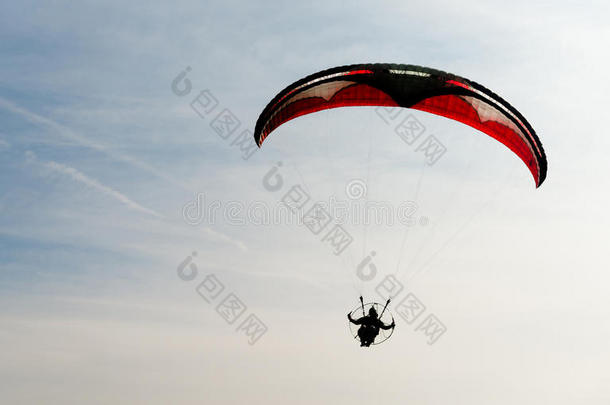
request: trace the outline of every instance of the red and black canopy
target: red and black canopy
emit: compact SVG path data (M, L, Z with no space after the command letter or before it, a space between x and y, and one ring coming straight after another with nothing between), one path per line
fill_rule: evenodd
M259 148L271 132L282 124L299 116L327 109L350 106L387 106L411 108L446 117L466 124L494 138L508 147L527 165L535 180L537 188L546 179L547 163L542 144L530 124L517 110L499 96L479 84L452 74L420 66L397 64L359 64L332 68L313 74L290 85L273 98L260 115L255 128L254 137Z

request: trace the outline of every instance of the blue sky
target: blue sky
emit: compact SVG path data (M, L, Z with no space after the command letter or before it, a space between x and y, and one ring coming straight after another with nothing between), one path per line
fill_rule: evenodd
M606 230L609 225L606 152L610 144L603 125L608 99L607 3L601 2L360 2L310 2L304 3L225 1L185 2L21 2L0 5L0 347L0 390L10 403L244 403L350 403L367 400L388 403L607 403L608 322ZM214 115L199 117L189 103L206 88L220 103L241 121L240 129L253 129L259 113L278 91L301 77L328 67L361 62L411 63L445 70L474 80L494 90L522 112L540 135L549 159L549 179L537 191L525 166L501 145L467 127L419 112L414 116L448 148L444 157L431 167L370 109L326 112L295 120L279 128L250 159L244 160L236 147L209 127ZM355 242L339 257L304 227L292 224L236 224L221 214L232 204L276 207L282 195L263 188L263 178L279 160L286 186L300 184L315 200L346 199L346 184L365 179L367 198L395 205L412 200L429 222L415 227L346 225ZM432 346L415 326L401 322L390 342L365 353L351 341L344 316L361 294L374 298L376 282L360 283L353 270L373 249L380 277L394 273L448 329ZM196 282L181 281L175 270L194 250L199 279L213 273L226 287L223 295L233 291L269 329L253 346L196 293ZM188 224L182 210L200 194L223 207L215 221ZM181 98L172 92L172 80L188 66L192 91Z

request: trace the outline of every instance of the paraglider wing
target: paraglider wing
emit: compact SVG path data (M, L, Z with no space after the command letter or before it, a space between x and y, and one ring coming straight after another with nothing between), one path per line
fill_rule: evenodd
M295 82L282 91L268 104L259 117L255 128L254 137L259 148L270 133L282 124L299 116L327 109L350 106L378 106L411 108L446 117L466 124L494 138L509 148L526 164L533 176L538 188L546 178L547 166L546 157L540 141L532 127L518 111L497 95L484 87L467 79L437 70L413 65L389 64L361 64L334 68L322 71Z

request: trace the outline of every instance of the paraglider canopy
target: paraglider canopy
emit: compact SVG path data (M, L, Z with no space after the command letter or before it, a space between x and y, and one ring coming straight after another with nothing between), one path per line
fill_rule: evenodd
M259 148L270 133L282 124L299 116L327 109L351 106L380 106L412 108L459 121L494 138L512 150L528 167L538 188L546 178L547 168L546 156L538 136L523 115L495 93L472 81L452 74L420 66L397 64L359 64L333 68L313 74L290 85L274 97L259 116L254 133L254 138Z

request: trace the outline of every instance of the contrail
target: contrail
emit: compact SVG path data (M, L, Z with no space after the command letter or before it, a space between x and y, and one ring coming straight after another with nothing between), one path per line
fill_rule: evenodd
M188 186L149 165L134 158L117 152L102 144L94 142L87 138L74 132L69 128L52 120L25 109L4 98L0 97L0 106L10 111L23 117L33 123L51 128L64 138L69 139L77 143L105 154L117 160L122 161L148 172L175 185L187 191L191 191Z
M248 251L246 245L242 242L229 236L219 232L215 231L208 227L204 227L206 228L203 228L206 233L211 236L219 239L226 242L233 244L243 251Z
M54 121L23 108L4 98L0 97L0 106L36 124L50 128L63 137L83 146L93 149L113 158L144 170L186 191L192 191L188 186L181 182L145 163L126 155L116 152L104 145L95 142ZM41 163L50 169L68 175L73 179L111 196L131 208L159 218L165 218L155 211L142 206L121 193L100 183L74 168L55 162ZM206 227L205 232L210 236L235 245L242 251L246 251L248 247L242 242L224 234ZM34 153L28 152L28 157L35 158Z
M26 154L26 158L32 161L36 161L43 166L58 173L66 175L78 182L94 189L120 202L130 208L134 210L154 216L154 217L163 219L164 217L160 214L135 202L125 195L105 185L74 168L54 161L43 162L36 159L36 155L29 150Z

